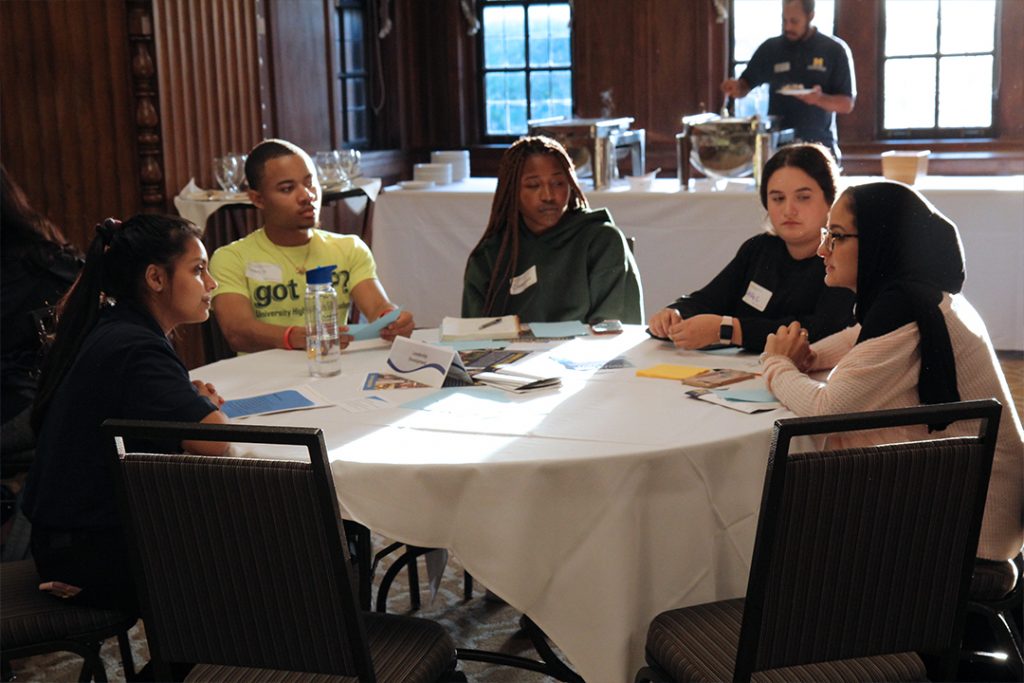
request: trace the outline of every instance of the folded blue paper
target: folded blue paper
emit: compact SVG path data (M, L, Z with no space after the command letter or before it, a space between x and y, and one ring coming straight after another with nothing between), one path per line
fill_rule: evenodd
M727 400L732 401L762 403L777 402L778 400L771 392L766 389L727 389L714 389L714 393Z
M355 341L360 341L376 339L378 338L382 329L398 318L402 308L396 308L371 323L361 324L352 324L348 326L348 332L344 333L353 337Z
M250 415L272 413L311 407L316 404L297 390L285 390L262 395L227 401L221 406L221 410L230 418L242 417Z

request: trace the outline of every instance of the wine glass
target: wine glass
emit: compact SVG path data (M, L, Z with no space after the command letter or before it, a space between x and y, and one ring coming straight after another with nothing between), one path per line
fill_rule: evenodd
M247 154L235 153L228 155L232 157L236 160L234 179L234 184L236 187L236 191L243 191L248 189L247 180L245 174L245 165L247 158Z
M340 151L341 165L349 179L355 178L361 175L359 166L361 155L361 151L354 149L345 149Z
M315 161L321 185L325 188L340 184L344 179L340 156L338 150L332 150L328 151L317 151L315 157Z
M229 155L214 158L214 175L217 182L223 191L234 193L238 191L238 185L241 174L241 168L238 159L238 155Z

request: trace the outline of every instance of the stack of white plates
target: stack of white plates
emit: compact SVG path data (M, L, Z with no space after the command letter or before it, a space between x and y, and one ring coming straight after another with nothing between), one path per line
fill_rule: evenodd
M452 165L448 163L419 163L414 165L414 180L419 181L431 181L438 185L448 184L452 182Z
M470 158L468 150L456 150L454 151L435 151L431 153L431 161L435 163L449 163L452 167L452 178L453 182L459 182L470 176Z

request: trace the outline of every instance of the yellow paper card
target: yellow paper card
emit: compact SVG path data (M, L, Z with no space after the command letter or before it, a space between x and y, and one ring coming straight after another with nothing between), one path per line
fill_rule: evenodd
M636 375L640 377L647 377L680 380L695 376L708 371L708 368L701 367L667 364L659 364L651 367L637 370Z

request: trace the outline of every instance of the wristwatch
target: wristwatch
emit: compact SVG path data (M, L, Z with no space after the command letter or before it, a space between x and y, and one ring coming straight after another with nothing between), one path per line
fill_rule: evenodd
M720 328L720 343L726 345L732 345L733 325L733 318L727 315L723 316Z

